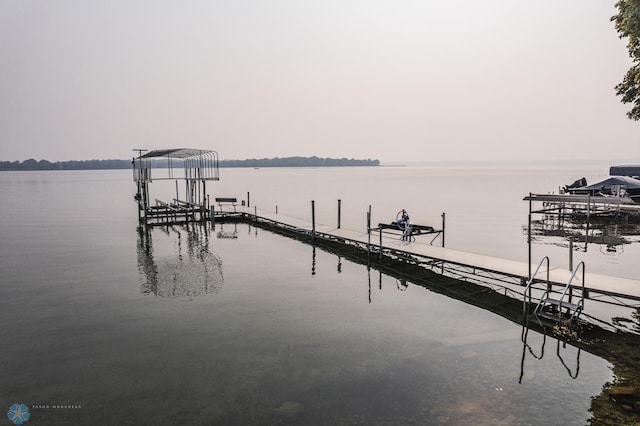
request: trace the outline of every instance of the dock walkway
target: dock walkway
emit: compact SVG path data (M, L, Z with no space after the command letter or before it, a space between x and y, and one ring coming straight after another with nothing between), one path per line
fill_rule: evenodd
M397 235L393 236L373 228L369 234L366 229L360 231L315 224L315 236L322 239L350 244L369 250L416 262L463 279L486 279L519 286L524 285L529 278L529 270L536 270L537 264L531 266L527 263L441 247L418 241L403 241ZM584 286L588 293L588 298L593 299L602 296L640 301L640 280L603 275L585 272ZM242 206L236 208L235 212L225 210L217 211L217 215L240 214L245 217L291 231L310 234L314 233L313 224L305 220L275 213ZM564 287L571 279L572 271L552 266L549 270L549 280L552 285ZM541 268L535 277L540 281L547 281L547 268ZM578 290L582 288L581 276L576 276L571 285Z

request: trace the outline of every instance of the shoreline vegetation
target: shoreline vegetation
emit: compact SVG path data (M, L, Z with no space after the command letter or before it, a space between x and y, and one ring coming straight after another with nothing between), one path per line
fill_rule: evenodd
M380 161L375 159L324 158L313 156L311 157L293 157L234 160L219 160L219 168L248 168L271 167L342 167L365 166L380 166ZM45 160L28 159L24 161L0 161L0 171L22 171L45 170L95 170L118 169L128 169L132 167L132 160L121 160L117 159L97 160L65 161L52 162ZM166 160L152 160L152 168L162 168L167 166Z

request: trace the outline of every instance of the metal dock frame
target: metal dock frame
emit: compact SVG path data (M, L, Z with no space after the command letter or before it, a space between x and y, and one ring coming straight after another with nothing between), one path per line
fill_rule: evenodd
M218 155L215 151L183 148L176 149L156 150L142 154L146 150L136 149L140 155L132 160L133 170L133 179L137 186L137 191L134 197L138 205L138 217L140 225L164 225L197 221L203 221L211 218L211 208L206 186L207 182L219 180L219 172ZM154 180L158 181L167 180L174 180L176 195L170 203L156 199L155 205L151 205L150 185ZM178 181L184 182L184 200L180 196Z

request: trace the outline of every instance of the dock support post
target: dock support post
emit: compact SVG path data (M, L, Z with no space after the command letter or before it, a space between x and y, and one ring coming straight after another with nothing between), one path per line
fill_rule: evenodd
M278 214L278 205L276 205L275 208L275 213Z
M247 207L250 207L250 194L251 193L247 192Z
M340 229L341 227L341 199L338 199L338 211L337 224L337 228Z
M382 228L380 228L379 231L379 258L381 264L382 262L382 246L383 248L382 241Z
M201 215L200 219L202 222L206 218L201 216L206 215L205 211L208 211L209 203L209 196L206 192L206 181L202 179L202 183L201 204ZM205 196L206 198L206 204L205 201Z
M367 213L367 231L368 239L367 248L367 252L370 253L371 237L371 205L369 205L369 209Z
M569 241L569 270L572 271L573 271L573 241L572 237Z
M528 223L527 232L528 254L528 278L531 279L531 262L532 258L531 241L531 222L532 200L532 194L530 191L529 196L529 206Z
M312 236L315 241L315 201L313 200L311 201L312 219Z
M588 243L588 237L590 225L590 211L591 205L590 200L591 194L588 194L587 199L587 203L586 222L585 243L585 252L587 251Z
M141 185L139 180L137 184L138 190L135 199L137 200L138 210L138 221L140 225L142 222L142 202Z
M215 228L215 206L211 206L210 209L210 220L212 224L212 227Z
M446 219L445 221L446 215L444 211L441 216L442 218L442 246L444 249L445 245L445 229Z

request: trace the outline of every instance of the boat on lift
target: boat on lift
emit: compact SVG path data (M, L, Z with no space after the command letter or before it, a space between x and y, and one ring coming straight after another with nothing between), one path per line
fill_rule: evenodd
M610 169L610 176L602 181L589 185L584 177L570 184L563 187L563 192L568 194L612 197L629 198L634 202L640 204L640 166L612 166Z

